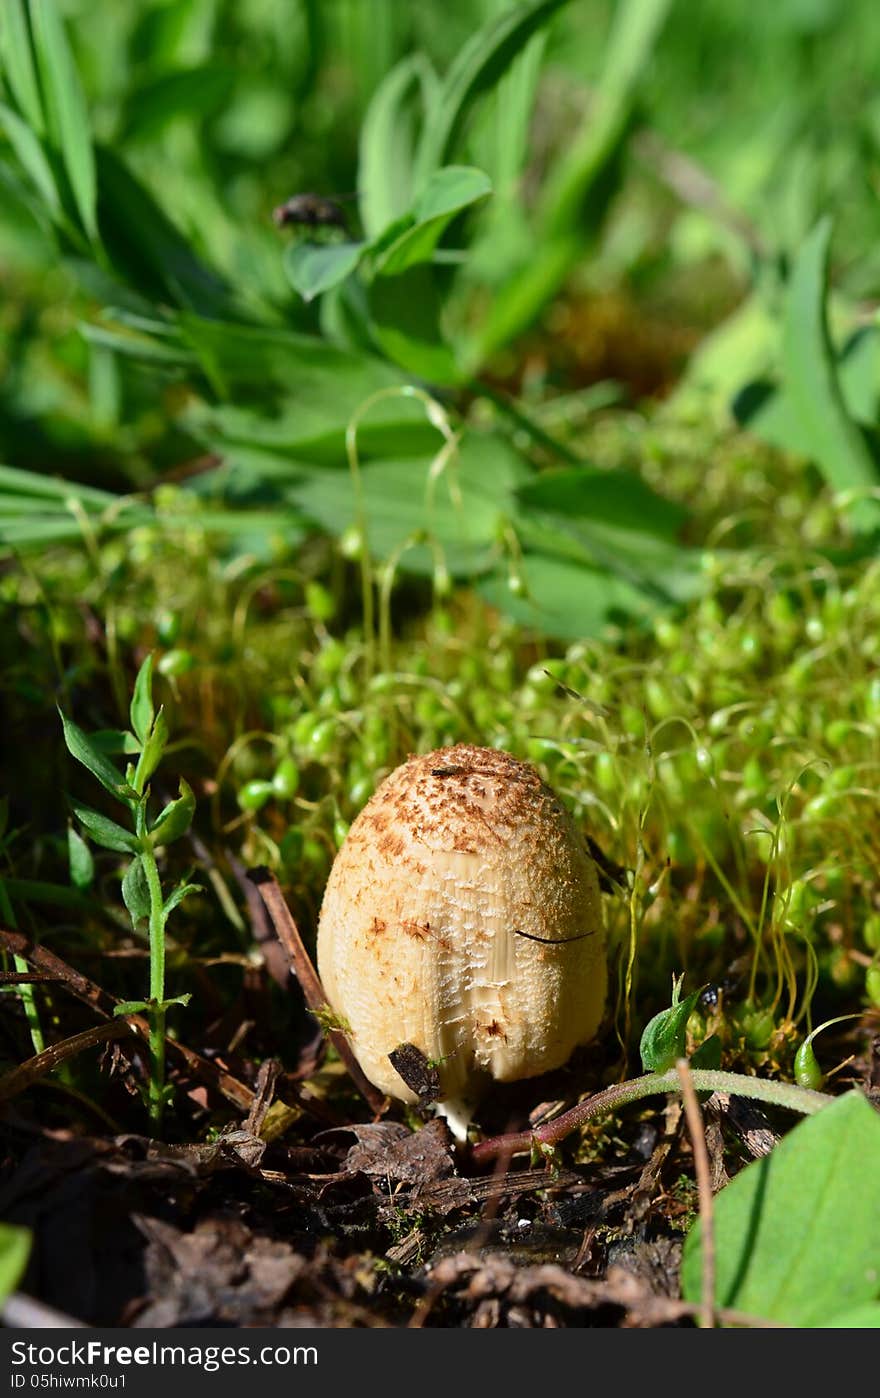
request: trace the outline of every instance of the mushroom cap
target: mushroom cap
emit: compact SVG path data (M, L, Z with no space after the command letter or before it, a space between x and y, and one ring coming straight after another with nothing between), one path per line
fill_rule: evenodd
M385 1093L409 1103L418 1100L387 1057L402 1044L412 1044L439 1068L441 1090L451 1122L465 1123L490 1080L509 1081L536 1075L565 1064L574 1047L592 1039L604 1010L607 977L600 895L595 867L568 812L534 767L496 749L461 744L408 759L384 780L352 825L332 867L321 907L317 948L319 974L332 1009L347 1022L353 1050L366 1076Z

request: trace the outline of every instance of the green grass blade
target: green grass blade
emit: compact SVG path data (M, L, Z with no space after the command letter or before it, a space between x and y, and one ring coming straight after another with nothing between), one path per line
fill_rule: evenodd
M880 474L860 430L847 411L837 375L828 330L826 310L826 290L831 221L827 216L817 225L802 248L793 269L786 299L782 344L785 387L806 438L811 441L813 457L829 484L837 491L880 487ZM850 517L857 527L867 529L880 524L880 502L864 499L854 503Z
M552 168L542 194L539 222L544 237L564 236L578 222L585 198L619 142L626 128L638 83L644 72L670 7L671 0L621 0L603 58L601 79L586 120L565 154Z
M12 148L20 164L29 177L36 191L53 216L61 214L61 203L54 175L40 142L31 126L8 106L0 103L0 120Z
M369 237L376 237L388 225L405 213L411 205L414 193L414 122L410 106L411 94L421 87L423 104L438 80L424 55L414 54L404 59L391 69L373 95L362 124L359 146L359 169L360 209L363 226Z
M6 503L4 495L27 498L38 497L51 500L58 506L62 506L67 499L75 499L84 505L105 508L115 502L118 497L109 492L56 477L0 464L0 511Z
M45 134L45 120L35 65L29 25L24 0L5 0L0 31L0 61L11 92L22 115L38 136Z
M420 143L417 160L416 187L447 160L472 105L479 96L492 89L533 35L541 29L568 0L526 0L492 19L475 33L462 48L442 82Z
M51 133L60 150L83 227L90 238L97 241L97 183L88 109L64 26L55 0L31 0L30 12L36 53L47 106Z

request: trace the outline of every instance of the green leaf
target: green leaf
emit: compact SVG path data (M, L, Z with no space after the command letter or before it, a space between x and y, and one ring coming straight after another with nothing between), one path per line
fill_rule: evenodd
M87 890L92 884L94 877L94 860L87 844L71 825L68 825L68 860L71 883L77 890Z
M177 1005L187 1006L192 998L191 993L187 992L161 1001L158 1008L165 1011L172 1006Z
M203 886L193 883L183 882L175 888L164 902L163 911L165 918L187 897L192 894L204 891Z
M138 796L125 782L116 768L98 748L94 746L87 735L59 709L62 721L66 746L73 757L90 771L109 792L122 802Z
M492 186L487 174L475 168L464 166L448 166L432 174L412 208L412 226L405 230L376 257L376 275L397 276L418 263L430 261L441 236L451 221L464 209L492 193Z
M824 1322L822 1328L844 1328L848 1329L863 1328L880 1328L880 1303L869 1303L835 1315L832 1319Z
M828 331L826 312L826 290L831 221L827 216L816 226L799 253L787 290L782 345L785 393L810 444L810 454L836 491L880 486L880 475L862 433L847 411L836 372ZM851 517L857 528L868 529L880 523L880 503L862 498L852 506Z
M97 239L97 194L95 164L88 111L62 19L55 0L30 0L30 14L34 46L47 107L50 131L60 150L82 224L90 238Z
M445 162L452 150L471 107L479 96L493 87L535 33L549 22L567 0L525 0L492 17L462 46L441 83L427 119L417 158L417 180L424 180Z
M690 1056L690 1063L692 1067L703 1069L716 1070L721 1068L722 1048L721 1040L718 1034L713 1034L706 1038L703 1042Z
M561 288L577 262L583 259L588 241L596 237L609 204L640 81L649 66L652 51L672 0L622 0L615 6L613 27L599 66L599 80L580 130L574 133L559 158L551 164L542 188L537 213L538 231L527 243L525 258L516 274L509 274L497 291L484 319L473 335L467 361L473 373L497 350L523 331Z
M0 1303L5 1302L9 1295L14 1292L24 1274L30 1254L32 1242L32 1235L28 1229L0 1221Z
M683 548L677 539L686 515L681 507L658 496L636 474L623 470L607 471L585 466L543 473L518 491L517 531L525 544L542 552L581 561L589 567L601 567L663 604L689 599L703 585L698 552Z
M147 742L153 721L154 713L152 690L153 655L151 651L141 664L135 683L130 708L130 719L133 731L142 745Z
M410 206L413 194L415 123L410 96L419 87L426 96L436 85L436 78L427 59L417 52L403 59L389 71L372 96L361 125L359 148L358 182L362 223L369 237L376 237L392 222L406 213Z
M612 30L602 55L600 78L586 117L580 129L568 143L561 158L553 164L541 192L539 220L542 237L549 240L568 236L582 219L585 201L619 145L627 126L639 83L648 68L653 50L670 8L671 0L621 0L615 8Z
M138 924L149 919L151 907L149 887L142 857L138 855L129 864L122 881L122 892L123 900L131 918L133 926L137 928Z
M531 551L519 561L512 575L521 585L521 590L511 591L509 570L478 582L478 591L492 605L521 624L543 634L573 640L600 635L610 622L626 617L654 615L657 605L650 602L645 592L622 579L582 562Z
M128 755L137 755L142 748L132 733L126 730L107 729L94 731L88 736L93 747L100 752L107 755L121 754Z
M825 1327L850 1312L873 1324L880 1287L880 1117L859 1092L849 1092L815 1115L798 1124L768 1155L744 1168L714 1200L716 1303L787 1325ZM681 1283L686 1300L699 1301L701 1287L700 1226L698 1222L685 1241Z
M182 836L189 828L195 808L195 798L191 789L184 779L180 778L179 786L180 794L178 798L166 805L150 829L150 840L153 846L169 844Z
M342 283L358 266L367 247L366 242L348 242L323 245L302 242L289 245L284 254L284 269L295 290L308 302L321 293Z
M137 780L139 789L143 790L162 758L169 738L169 732L163 705L156 715L136 769Z
M395 277L378 277L369 287L369 304L375 338L388 356L405 370L430 383L448 385L456 383L461 377L452 351L443 338L440 326L441 302L431 267L422 263Z
M115 274L124 284L159 305L168 303L206 316L235 321L235 304L222 279L199 259L193 248L162 210L151 195L112 150L99 146L96 153L101 219L101 238Z
M126 1001L118 1003L114 1008L113 1013L115 1017L137 1014L154 1012L158 1010L165 1011L173 1005L188 1005L191 999L191 993L186 993L158 1002L154 1000L140 1001Z
M39 137L45 133L45 121L34 60L25 0L5 0L3 12L3 22L0 26L0 56L4 75L22 115L29 126Z
M652 1018L646 1026L641 1037L640 1052L643 1067L646 1072L664 1073L673 1067L676 1061L686 1055L686 1028L688 1019L702 991L698 989L683 1001L679 1001L682 978L674 983L672 1005Z
M93 809L71 802L71 809L91 836L94 841L103 847L119 852L138 853L140 845L136 835Z
M113 1013L114 1017L120 1017L137 1014L141 1014L147 1011L150 1007L150 1002L142 1000L137 1000L133 1001L123 1001L114 1006Z
M161 73L127 93L121 120L120 142L153 140L168 124L182 115L191 119L208 117L221 109L229 96L234 78L232 70L211 65Z
M54 217L58 217L63 211L53 171L41 144L30 125L24 121L8 106L0 104L0 119L11 145L20 164L27 174L44 204Z
M449 574L465 577L484 572L492 564L499 530L513 506L513 491L529 470L503 438L473 431L464 436L457 456L451 459L439 478L431 479L432 457L365 463L361 473L369 549L373 558L388 559L421 533L441 550ZM299 506L329 532L339 534L357 521L357 498L348 472L315 472L290 489ZM426 541L400 555L401 571L432 575L436 556Z

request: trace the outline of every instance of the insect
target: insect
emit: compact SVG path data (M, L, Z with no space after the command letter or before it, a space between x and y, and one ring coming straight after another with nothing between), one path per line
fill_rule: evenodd
M334 227L347 232L348 228L345 212L337 200L313 193L306 192L293 195L273 210L273 219L278 227L297 225L309 227Z

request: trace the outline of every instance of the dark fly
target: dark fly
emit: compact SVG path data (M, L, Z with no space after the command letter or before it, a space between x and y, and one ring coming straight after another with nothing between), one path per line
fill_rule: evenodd
M337 200L313 193L297 193L273 210L273 220L279 228L294 225L313 228L320 227L340 229L347 233L348 227L345 212Z

